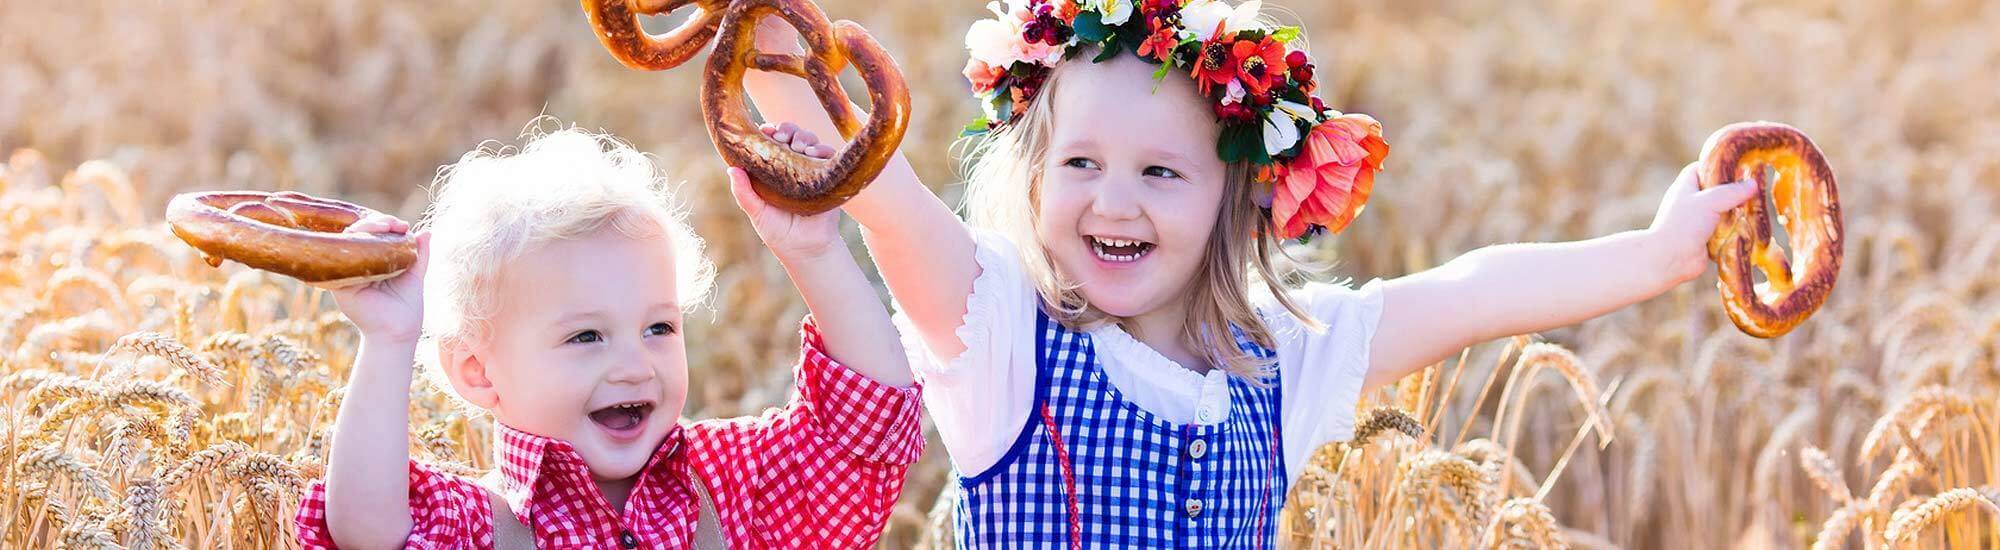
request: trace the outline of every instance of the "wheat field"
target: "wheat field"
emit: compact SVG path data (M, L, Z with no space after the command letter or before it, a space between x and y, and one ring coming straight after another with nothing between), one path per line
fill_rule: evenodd
M1297 547L2000 548L2000 93L2000 4L1965 0L1710 1L1270 1L1306 27L1330 104L1382 119L1394 149L1368 209L1345 234L1293 252L1346 278L1396 277L1490 243L1581 238L1646 225L1666 185L1712 130L1737 120L1784 120L1812 134L1840 176L1848 256L1832 299L1796 332L1769 342L1741 335L1722 314L1712 273L1664 296L1574 327L1487 343L1367 397L1356 440L1320 449L1281 515L1281 541ZM615 133L657 156L681 187L720 271L715 307L690 321L690 418L749 414L785 399L801 302L729 200L696 107L697 70L639 74L616 65L591 36L574 2L213 2L202 4L0 1L0 377L0 547L288 548L296 491L324 469L325 443L357 337L322 292L233 265L210 269L159 221L169 195L191 189L286 189L339 197L411 218L422 211L435 170L486 139L508 140L538 113ZM951 143L975 106L963 95L961 34L981 3L824 0L829 15L861 21L897 56L912 88L914 115L904 150L941 196L957 201ZM413 456L470 473L491 467L486 426L422 383L414 387ZM882 546L927 548L948 540L944 454L934 444L912 474Z

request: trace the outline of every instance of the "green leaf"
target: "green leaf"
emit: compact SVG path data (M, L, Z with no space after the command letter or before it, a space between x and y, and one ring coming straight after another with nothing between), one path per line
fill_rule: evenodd
M1101 63L1112 59L1122 52L1123 47L1121 43L1116 41L1109 41L1102 45L1100 53L1092 59L1093 63Z
M980 135L986 133L991 130L991 121L982 116L968 124L962 130L960 137Z
M1301 28L1293 26L1284 26L1277 29L1273 32L1272 37L1279 42L1288 44L1297 39L1301 34Z
M1111 35L1113 29L1103 24L1101 14L1093 11L1084 11L1077 15L1072 25L1074 33L1083 41L1094 43L1101 42Z
M1218 156L1225 162L1249 161L1257 162L1257 157L1262 156L1268 162L1268 155L1264 153L1261 143L1261 134L1255 124L1234 124L1224 128L1218 140Z

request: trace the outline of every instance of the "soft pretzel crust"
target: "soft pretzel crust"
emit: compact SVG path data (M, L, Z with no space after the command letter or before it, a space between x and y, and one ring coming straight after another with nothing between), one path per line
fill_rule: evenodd
M1816 311L1831 293L1841 266L1843 229L1834 174L1816 145L1803 133L1788 125L1769 122L1748 122L1729 125L1711 135L1702 151L1699 184L1704 189L1729 182L1748 180L1756 182L1761 193L1767 193L1789 237L1790 257L1773 236L1764 199L1754 199L1726 213L1708 242L1708 252L1720 271L1718 284L1727 316L1745 333L1762 338L1773 338L1787 333ZM1765 274L1765 283L1754 282L1753 268Z
M908 88L895 62L863 28L849 21L830 22L811 0L580 0L598 36L612 55L630 68L659 71L680 65L715 37L716 49L710 56L701 93L701 108L710 136L726 163L746 170L763 200L793 213L809 215L833 209L860 192L888 164L906 131L910 112ZM808 157L761 133L743 100L742 79L747 69L783 73L806 79L847 143L833 157L824 160ZM773 16L796 28L806 48L803 55L761 53L754 49L756 26L765 16ZM689 4L699 6L687 23L663 36L648 35L638 27L635 15L664 13ZM837 77L851 64L867 88L870 108L864 121L854 110Z
M224 259L295 278L318 287L337 288L395 277L416 262L414 238L407 234L344 233L345 228L375 211L354 204L291 192L226 191L187 193L175 196L168 205L167 220L173 233L200 251L211 266L219 266Z

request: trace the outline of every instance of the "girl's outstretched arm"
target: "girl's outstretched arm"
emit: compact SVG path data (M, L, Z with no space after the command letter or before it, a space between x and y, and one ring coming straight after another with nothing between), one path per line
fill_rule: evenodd
M1707 265L1705 244L1723 213L1755 196L1756 185L1745 181L1698 191L1694 164L1685 168L1669 189L1650 227L1576 242L1503 244L1472 251L1435 268L1386 282L1383 291L1383 312L1370 348L1370 367L1364 388L1375 388L1442 360L1475 343L1511 335L1539 332L1580 322L1658 295L1701 274Z
M979 271L972 236L963 223L921 180L900 151L866 189L841 207L861 225L864 240L889 289L931 350L941 357L956 356L965 349L955 333L966 312L966 302ZM808 84L790 75L749 71L744 76L744 87L756 107L766 121L789 121L769 131L779 142L793 142L793 133L802 129L835 143L840 135ZM760 24L757 47L766 53L801 52L794 30L772 17Z

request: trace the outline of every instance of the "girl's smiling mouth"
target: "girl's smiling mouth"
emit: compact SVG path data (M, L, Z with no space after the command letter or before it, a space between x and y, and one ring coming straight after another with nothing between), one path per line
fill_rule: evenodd
M1135 262L1146 256L1157 246L1153 243L1141 240L1107 236L1085 235L1085 241L1097 259L1103 262L1123 264Z

